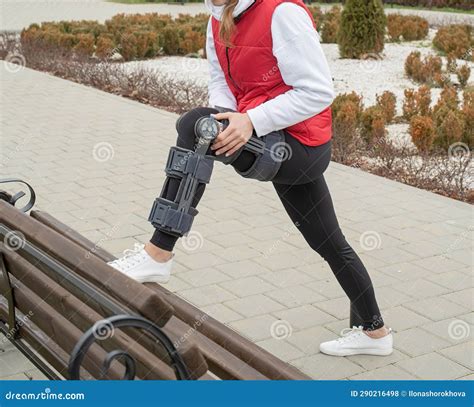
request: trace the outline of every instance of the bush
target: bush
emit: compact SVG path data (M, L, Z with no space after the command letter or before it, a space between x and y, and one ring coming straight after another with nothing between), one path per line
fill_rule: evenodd
M471 70L467 65L463 65L457 69L456 73L460 86L464 88L467 84L469 80L471 72Z
M113 50L119 52L126 61L135 59L152 58L163 53L167 55L184 55L196 52L200 49L204 48L208 16L202 13L194 16L182 14L173 19L171 16L154 13L129 15L119 14L102 24L95 21L88 21L66 22L35 24L24 30L21 35L22 47L58 49L63 55L79 52L90 57L95 53L98 57L103 59L111 56Z
M434 142L436 145L448 151L450 145L454 143L459 142L463 139L465 127L464 115L460 111L450 110L445 106L438 110L435 117L436 129L436 136Z
M338 42L341 58L362 58L368 54L378 54L384 49L384 39L386 24L386 18L381 0L347 0L341 15L341 25L338 36Z
M418 16L411 15L389 14L387 17L387 31L390 41L397 42L403 38L403 40L408 41L421 40L427 37L429 29L428 21Z
M392 122L395 116L396 110L396 97L391 91L386 91L379 95L376 96L377 104L381 109L384 115L385 122L388 124Z
M352 164L356 159L356 153L363 144L359 136L360 125L360 121L363 109L362 97L353 92L349 93L337 95L331 106L333 119L333 158L339 162L346 164Z
M435 136L435 131L433 121L431 117L425 116L414 116L410 122L410 126L409 130L412 141L421 153L427 153L432 147Z
M453 25L442 26L437 32L433 40L433 44L435 48L447 55L451 54L457 58L468 60L474 60L474 54L472 51L472 47L474 46L473 31L472 27L468 25L453 24Z
M377 105L369 107L362 112L361 121L361 136L367 143L370 146L382 139L386 135L386 131L385 126L386 125L384 113L380 106Z
M470 148L474 148L474 89L466 89L463 93L463 106L462 111L464 116L465 122L465 130L462 141L466 143Z
M418 90L410 89L406 89L404 92L405 99L403 105L403 117L409 121L414 115L429 116L431 113L431 92L429 87L425 86L421 86Z
M324 16L324 15L320 7L312 5L308 7L312 15L316 25L317 30L320 31L321 29Z
M337 43L338 34L340 25L341 15L341 7L337 6L333 6L330 11L329 11L324 14L324 23L321 30L321 36L322 42L327 43Z
M424 83L432 86L444 81L445 80L442 74L442 61L440 57L431 55L426 56L422 61L420 51L413 51L408 56L405 62L405 72L408 77L419 83Z

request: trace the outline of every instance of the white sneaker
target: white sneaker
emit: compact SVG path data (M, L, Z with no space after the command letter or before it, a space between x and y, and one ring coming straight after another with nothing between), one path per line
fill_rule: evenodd
M131 278L141 283L150 282L163 283L167 283L170 277L174 253L171 259L164 263L156 262L144 249L144 245L136 243L133 249L128 249L124 251L124 256L107 264Z
M351 328L347 328L341 331L341 338L331 341L320 343L320 351L323 353L334 356L345 356L362 354L383 356L390 355L393 351L393 336L390 329L388 335L377 339L369 337L366 333L364 333L361 326Z

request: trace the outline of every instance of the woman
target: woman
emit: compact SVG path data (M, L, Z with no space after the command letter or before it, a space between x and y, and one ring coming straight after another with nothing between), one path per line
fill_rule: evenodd
M197 108L183 115L177 122L178 139L177 146L193 150L195 141L194 126L198 118L215 114L216 119L229 121L228 127L222 131L211 146L212 154L229 156L241 149L253 135L260 137L282 129L289 154L272 180L275 190L289 216L310 246L326 260L363 322L362 327L354 327L340 338L320 345L321 352L337 356L361 354L390 355L393 349L392 333L385 326L376 301L373 287L366 269L341 232L323 174L330 162L331 150L331 115L330 106L334 97L332 79L311 14L301 0L205 0L211 15L207 35L207 56L210 66L209 100L211 106L227 108L233 111L223 113L214 108ZM157 228L149 244L111 263L114 267L139 281L165 282L169 280L173 255L172 250L178 238ZM244 150L231 165L241 172L251 167L256 157L252 152ZM177 193L177 182L169 182L166 194L171 200ZM194 201L196 206L203 193L205 185L201 183Z

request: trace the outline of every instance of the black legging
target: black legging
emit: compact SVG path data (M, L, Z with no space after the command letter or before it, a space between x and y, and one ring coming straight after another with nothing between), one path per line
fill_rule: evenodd
M321 255L328 263L339 283L351 301L352 307L363 324L363 329L372 330L382 327L384 323L377 304L372 283L367 271L360 259L346 240L338 224L331 197L323 175L329 164L331 156L331 142L316 147L306 146L285 132L285 140L288 154L272 183L286 211L311 248ZM198 118L218 111L211 108L196 108L182 116L177 125L178 136L176 145L193 150L195 141L194 126ZM172 251L178 238L162 231L156 230L150 242L165 250ZM244 150L232 165L240 171L250 168L255 158L253 154ZM179 184L179 180L171 179L166 192L166 199L175 199ZM205 184L200 184L192 206L196 207L204 192Z

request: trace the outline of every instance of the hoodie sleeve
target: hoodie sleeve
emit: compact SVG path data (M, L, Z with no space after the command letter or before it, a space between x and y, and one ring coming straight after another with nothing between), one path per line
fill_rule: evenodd
M330 106L334 98L334 91L330 70L319 40L319 35L315 29L309 16L303 8L293 3L283 3L276 8L273 15L271 25L273 44L273 53L277 60L279 70L285 83L293 88L247 112L258 136L263 136L273 131L283 129L312 117Z
M208 86L209 105L213 107L218 106L235 110L237 110L236 100L229 87L226 81L225 76L217 57L214 41L212 27L211 18L208 23L207 30L206 51L209 68L210 78Z

